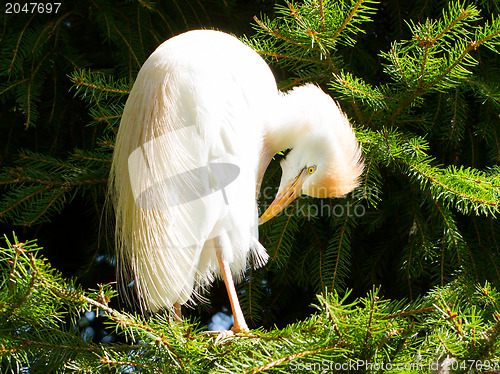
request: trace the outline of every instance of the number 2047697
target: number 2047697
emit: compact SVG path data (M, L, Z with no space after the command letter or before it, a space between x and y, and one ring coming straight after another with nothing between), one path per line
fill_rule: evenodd
M5 5L5 13L10 14L36 14L34 13L45 14L58 13L61 5L61 3L54 3L46 2L48 3L36 2L25 3L11 2L6 2Z

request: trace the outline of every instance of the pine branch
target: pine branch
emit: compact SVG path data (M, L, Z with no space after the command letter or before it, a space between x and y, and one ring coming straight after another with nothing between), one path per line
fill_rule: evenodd
M353 76L351 73L346 72L342 72L338 75L334 75L334 79L330 83L331 88L338 93L340 93L341 97L346 99L349 98L361 100L361 102L367 104L375 109L383 109L387 108L387 101L391 100L390 97L385 96L383 92L377 87L373 87L362 80Z
M28 152L21 154L19 160L20 166L14 168L6 169L0 176L0 185L11 187L0 203L0 219L12 221L27 226L50 219L52 214L60 212L63 208L67 197L76 189L88 189L97 186L104 187L107 183L107 176L109 165L109 160L99 153L90 153L90 155L101 155L101 159L94 157L81 157L87 154L77 150L79 156L68 162L44 155ZM97 165L101 166L103 162L107 166L97 172L93 170Z
M74 84L78 94L84 98L90 97L91 100L99 102L101 100L106 100L111 95L129 95L132 86L123 79L117 81L110 76L106 76L101 72L97 72L84 69L80 71L75 71L70 75L70 79Z
M397 163L408 167L411 176L417 178L422 189L430 189L432 196L443 200L448 204L467 214L472 211L485 215L497 213L499 207L500 186L495 177L490 177L486 174L471 168L462 168L450 167L443 169L436 166L431 166L431 160L425 151L429 146L421 138L415 137L408 139L405 135L395 132L384 131L369 135L371 145L378 144L379 150L384 149L388 152L377 157L383 157L384 160Z
M3 340L0 346L0 359L8 364L20 359L23 366L35 368L39 361L57 373L78 368L97 372L127 366L154 372L263 372L312 368L331 368L356 362L360 365L382 365L392 351L391 365L408 363L420 354L422 368L437 359L428 352L438 344L457 360L481 359L486 360L496 355L495 337L499 331L495 317L500 303L500 293L487 284L483 287L467 288L457 293L455 285L434 289L427 297L410 304L400 301L395 302L381 298L375 289L365 297L346 303L349 291L342 297L337 293L318 296L317 313L304 320L281 329L259 330L224 340L214 345L214 335L202 333L185 320L183 324L174 323L160 316L145 319L136 315L121 313L108 305L116 294L108 285L90 293L75 287L64 279L39 257L39 248L32 242L21 243L14 237L13 243L6 239L7 247L2 249L0 260L0 334ZM75 319L62 318L67 312L75 316L88 308L99 310L109 317L109 328L127 337L133 345L88 342L66 323L76 323ZM36 326L36 329L18 329L25 325ZM415 333L405 334L410 325ZM463 303L465 295L470 295L467 304ZM478 302L485 308L474 308ZM484 340L476 340L476 336L484 336ZM12 313L15 304L15 319Z

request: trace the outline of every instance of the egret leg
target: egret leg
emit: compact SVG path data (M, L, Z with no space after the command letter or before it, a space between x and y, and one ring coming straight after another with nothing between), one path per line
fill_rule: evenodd
M181 306L179 302L175 302L174 305L174 319L179 322L183 321L182 320L182 317Z
M216 253L219 264L223 277L229 297L232 311L234 319L234 323L231 329L233 333L245 332L249 330L244 318L238 299L232 276L228 262L223 259L220 250L216 249Z

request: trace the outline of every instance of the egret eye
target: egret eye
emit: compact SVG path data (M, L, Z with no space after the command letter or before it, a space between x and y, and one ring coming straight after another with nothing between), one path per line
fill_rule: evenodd
M313 174L315 172L316 168L316 166L311 166L309 167L308 168L308 174Z

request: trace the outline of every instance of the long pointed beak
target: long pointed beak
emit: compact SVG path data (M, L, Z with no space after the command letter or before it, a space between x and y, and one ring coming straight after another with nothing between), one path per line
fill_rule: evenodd
M262 215L259 220L259 224L263 224L275 216L284 209L292 202L301 195L302 191L302 187L306 179L309 175L304 167L296 178L287 183L268 208Z

